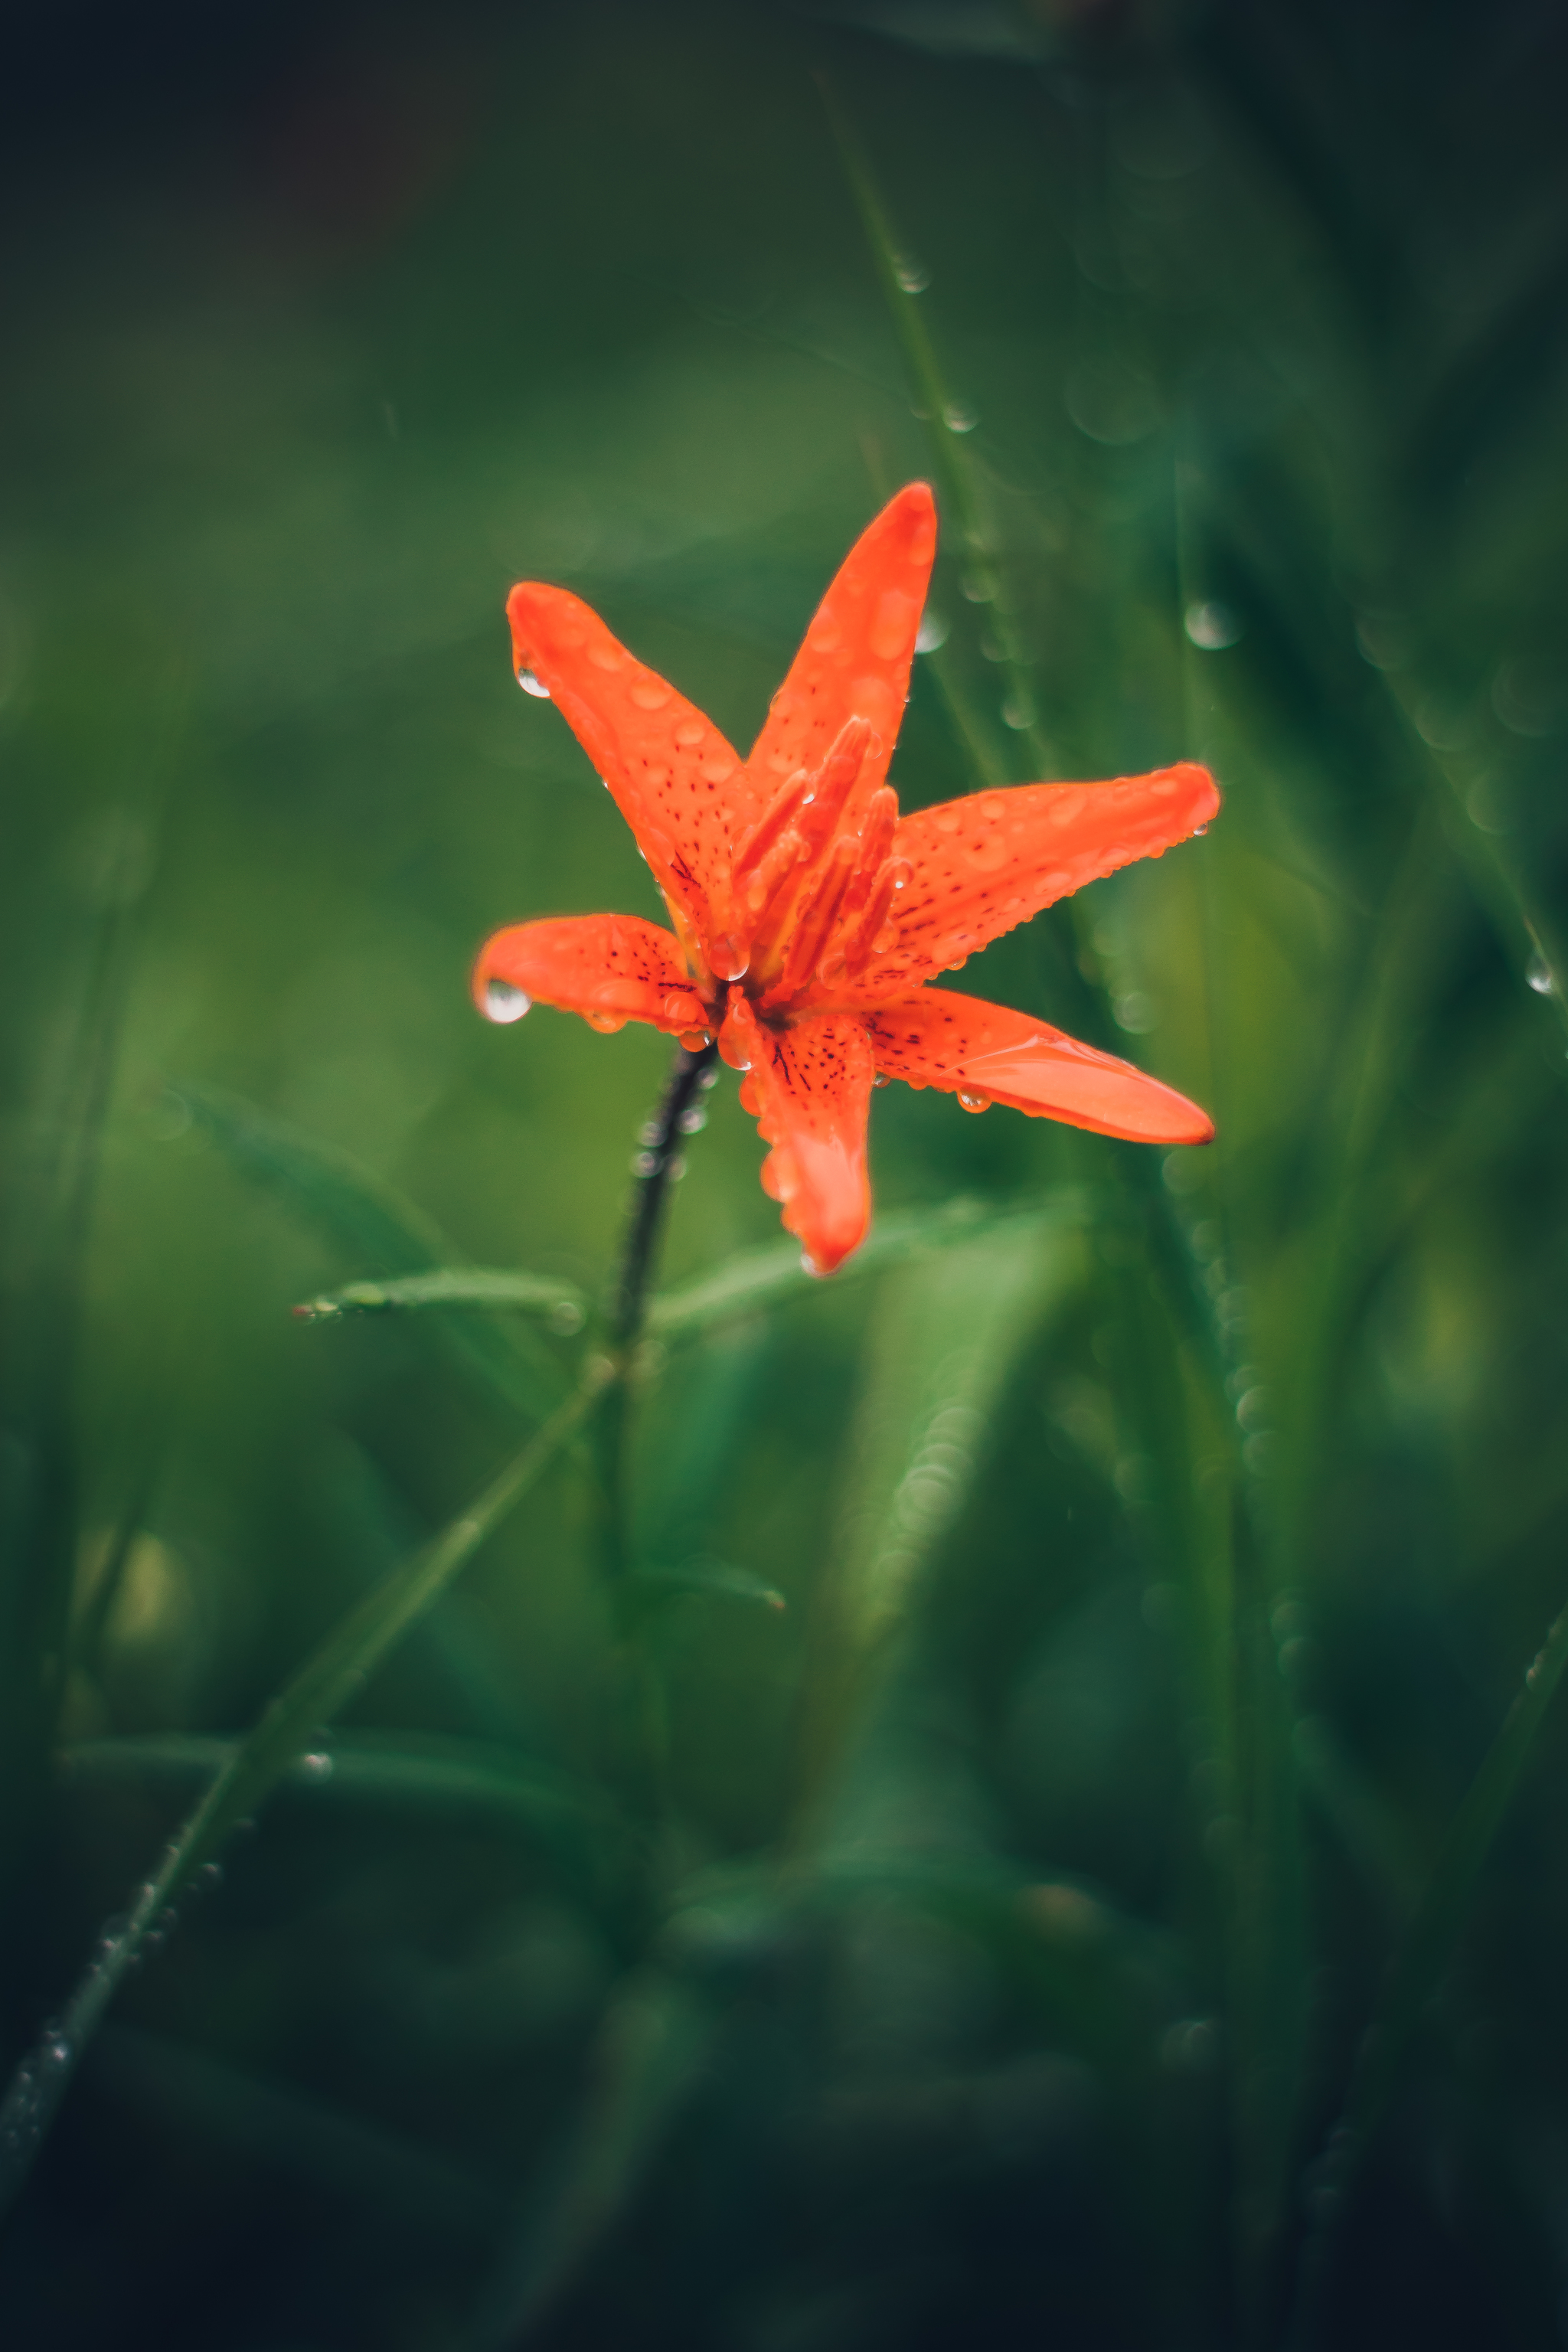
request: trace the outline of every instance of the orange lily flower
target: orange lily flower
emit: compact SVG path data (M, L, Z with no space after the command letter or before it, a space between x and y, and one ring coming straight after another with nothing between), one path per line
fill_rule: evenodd
M866 1136L872 1085L893 1077L953 1093L971 1110L996 1102L1113 1136L1163 1144L1207 1142L1214 1129L1205 1112L1165 1085L1031 1016L926 983L1058 898L1137 858L1158 854L1203 827L1220 804L1212 776L1194 762L1097 784L1041 783L984 791L902 817L886 773L902 712L937 533L932 493L921 482L903 488L860 537L827 592L749 758L743 761L706 717L619 644L591 608L565 590L528 582L514 587L507 603L520 684L554 700L625 814L666 901L674 929L616 914L532 921L497 931L481 950L473 977L476 1001L491 1020L516 1020L535 1000L579 1013L605 1032L637 1019L699 1046L716 1034L722 1058L745 1074L740 1097L771 1147L761 1178L813 1272L830 1273L858 1246L870 1220Z

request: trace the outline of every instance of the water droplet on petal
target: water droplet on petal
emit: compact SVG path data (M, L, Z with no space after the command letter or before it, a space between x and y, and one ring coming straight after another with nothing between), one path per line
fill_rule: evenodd
M919 625L915 644L916 654L927 655L938 650L945 642L949 634L949 625L942 615L928 609Z
M893 922L883 926L875 935L871 943L873 951L879 954L887 954L897 945L900 934L899 926Z
M743 977L749 967L749 948L746 943L730 936L721 936L708 943L707 956L710 967L716 978L727 982L736 981Z
M485 1016L493 1023L506 1024L516 1022L528 1013L532 1002L521 989L501 979L492 978L485 985L483 1008Z
M963 1089L958 1089L956 1098L961 1108L969 1113L982 1113L990 1107L990 1097L984 1094Z
M1200 649L1215 651L1226 649L1238 642L1243 634L1243 623L1231 608L1217 599L1190 604L1184 616L1184 627L1190 641Z
M522 668L517 672L518 684L523 691L532 697L547 699L551 698L551 691L530 669Z
M896 858L890 862L887 870L889 878L894 890L900 891L907 887L912 877L912 865L907 859Z
M1194 837L1198 837L1206 835L1209 827L1205 824L1200 824L1194 828Z
M886 1087L890 1082L890 1074L882 1071L879 1071L874 1075L873 1085L875 1088L879 1089Z
M626 1016L609 1013L591 1013L584 1014L587 1024L600 1034L616 1034L626 1025Z

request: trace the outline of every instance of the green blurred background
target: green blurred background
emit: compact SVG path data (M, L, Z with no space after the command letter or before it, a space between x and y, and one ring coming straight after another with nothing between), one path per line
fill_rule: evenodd
M310 1328L287 1309L372 1264L279 1138L307 1135L414 1202L466 1258L603 1285L666 1045L548 1014L490 1030L467 999L472 951L502 921L605 908L657 913L631 838L555 712L516 693L500 609L514 577L565 583L745 745L837 560L900 482L936 479L946 532L895 778L908 807L998 780L1109 775L1201 756L1227 793L1211 835L994 946L961 984L1068 1025L1109 1003L1130 1054L1215 1109L1219 1144L1142 1163L1059 1128L892 1087L873 1106L879 1213L975 1203L975 1239L820 1289L677 1350L640 1400L637 1527L647 1566L738 1568L790 1605L694 1591L657 1621L672 1742L663 1827L637 1863L583 1465L556 1471L353 1706L332 1766L297 1775L113 2008L0 2245L6 2344L245 2352L495 2352L510 2343L826 2352L958 2346L1554 2345L1568 2337L1568 1746L1550 1723L1354 2192L1314 2310L1292 2318L1322 2148L1387 1963L1463 1792L1568 1587L1564 1037L1552 977L1564 903L1568 24L1541 4L878 0L862 7L75 5L15 13L5 79L0 713L5 772L4 1999L8 2059L24 2051L201 1784L201 1738L243 1730L314 1639L477 1487L561 1375L570 1337L522 1337L504 1400L448 1326L384 1318ZM777 1233L728 1073L672 1205L667 1276L692 1277ZM825 74L882 190L904 290L886 287L814 75ZM946 421L907 366L917 319L946 382Z

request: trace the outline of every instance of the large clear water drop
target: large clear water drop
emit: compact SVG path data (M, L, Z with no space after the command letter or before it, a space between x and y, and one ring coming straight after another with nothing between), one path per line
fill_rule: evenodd
M521 1019L531 1010L531 1001L521 989L501 979L492 978L485 984L483 1010L487 1018L499 1024L509 1024Z
M746 942L725 935L712 940L708 947L708 962L715 977L727 982L737 981L743 977L749 966L749 948Z

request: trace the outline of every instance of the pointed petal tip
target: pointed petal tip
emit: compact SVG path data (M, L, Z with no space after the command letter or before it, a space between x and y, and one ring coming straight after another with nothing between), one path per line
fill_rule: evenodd
M857 1251L865 1239L869 1224L868 1210L851 1219L830 1222L818 1213L808 1219L797 1216L791 1203L781 1220L786 1231L802 1243L802 1269L815 1279L830 1279ZM810 1232L802 1230L809 1221Z

